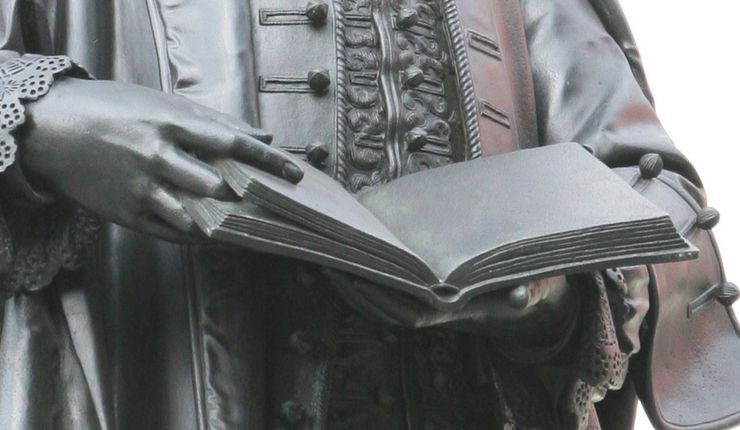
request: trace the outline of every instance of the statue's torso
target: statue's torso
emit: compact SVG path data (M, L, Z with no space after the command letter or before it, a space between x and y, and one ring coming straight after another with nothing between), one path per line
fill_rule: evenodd
M699 183L694 171L670 144L634 78L646 89L636 50L615 0L574 1L464 0L327 0L325 20L302 0L175 0L81 0L43 10L36 2L9 0L2 35L24 33L3 46L43 54L66 54L88 67L96 77L143 85L180 95L276 133L275 144L306 158L353 191L421 169L538 144L535 124L539 123L543 142L577 141L594 146L597 155L609 164L630 164L645 152L665 153L668 167ZM91 414L84 428L148 429L337 428L477 428L497 408L516 417L517 428L544 428L542 412L595 420L591 399L602 396L604 372L621 370L604 350L604 341L613 349L614 322L595 289L573 288L595 300L578 308L587 310L583 343L562 364L568 389L552 404L536 398L555 378L499 362L486 366L486 350L471 338L442 330L400 330L369 323L335 301L326 284L303 275L300 263L232 249L179 246L109 225L94 260L82 270L60 279L40 297L59 309L58 294L65 309L52 328L60 335L73 367L80 363L76 378L66 366L57 385L43 377L58 364L44 354L25 354L13 344L20 393L33 407L31 415L56 418L57 409L36 400L52 386ZM658 279L658 306L669 311L658 317L648 345L643 377L656 422L704 423L733 409L724 380L736 367L727 364L736 330L722 307L691 318L691 336L677 335L676 327L690 327L680 302L723 276L714 243L704 243L701 261ZM693 223L698 192L680 194L688 182L677 174L681 186L671 184L687 226ZM539 118L535 118L532 84L519 4L523 4L537 82ZM666 375L701 384L701 390L666 384ZM710 400L694 413L683 415L698 393ZM45 351L55 343L24 329ZM693 353L691 363L673 353L677 346ZM21 379L32 372L38 384ZM507 399L495 399L494 391L505 392ZM714 242L705 231L702 242Z
M302 155L354 191L413 172L475 157L535 145L536 136L532 131L534 113L521 108L521 101L514 102L514 97L530 91L526 79L511 77L528 74L528 68L507 61L514 55L526 59L526 51L509 41L521 35L506 34L504 10L493 2L459 2L452 0L365 1L343 0L327 1L325 10L318 7L307 14L304 1L251 1L260 124L267 129L274 130L277 144L291 152Z
M506 34L516 15L504 19L505 8L496 2L472 2L448 0L338 0L315 3L311 11L302 0L275 1L259 0L251 3L259 125L275 133L275 144L303 158L341 182L352 192L414 172L490 154L536 145L533 107L521 101L532 100L528 68L510 60L526 58L521 27L518 34ZM360 316L340 317L333 335L326 423L328 428L404 429L489 428L495 421L495 392L487 375L476 372L476 360L485 360L470 337L443 330L401 330L369 323ZM299 369L308 358L300 354L277 354ZM279 405L296 405L291 398L280 398ZM277 411L278 421L287 426L283 411ZM520 36L520 45L510 42Z
M184 3L161 0L149 4L162 89L231 114L274 133L274 144L303 158L344 184L352 192L426 168L536 145L533 97L517 2L473 2L449 0L327 0L326 9L309 11L304 0L227 0L220 9L198 1ZM177 346L190 339L191 356L183 357L183 347L176 348L178 359L165 350L133 365L142 348L135 346L143 324L125 313L112 315L120 336L111 341L120 375L122 417L126 422L146 422L154 411L137 416L131 409L148 409L137 395L137 385L153 382L176 390L168 415L195 414L198 421L230 428L332 428L403 429L488 428L494 417L495 390L480 371L481 350L470 337L439 330L401 330L370 323L347 308L337 309L326 303L335 299L311 292L315 287L301 281L300 268L289 260L265 264L262 256L245 265L232 255L224 263L216 250L161 251L165 244L132 246L125 241L140 240L114 228L110 252L158 265L159 256L168 255L168 267L185 266L194 274L164 271L162 277L144 282L133 274L113 279L115 306L130 306L153 289L162 291L162 327L147 330L146 344L157 344L154 333L161 333L162 345L172 345L171 327L179 327ZM162 366L180 371L170 379L149 377ZM119 73L126 80L136 82L136 73ZM182 390L191 384L193 395ZM141 376L130 380L126 372Z

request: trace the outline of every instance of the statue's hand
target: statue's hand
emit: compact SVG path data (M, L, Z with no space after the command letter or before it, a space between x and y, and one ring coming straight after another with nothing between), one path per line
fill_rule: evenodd
M349 306L367 318L384 324L420 328L435 326L451 325L457 329L501 339L526 343L552 342L568 330L566 322L570 320L579 301L577 289L571 288L565 276L556 276L530 282L525 286L532 291L527 306L520 306L520 300L512 301L510 289L482 294L473 298L462 308L446 311L439 310L427 302L394 289L374 284L359 277L330 269L324 268L322 272Z
M113 222L167 238L183 238L182 232L195 233L194 222L183 209L181 195L191 195L227 199L230 192L220 174L209 164L210 160L229 158L242 161L297 183L302 177L303 171L284 154L268 146L272 136L229 116L196 104L182 97L169 95L142 87L105 81L90 81L67 78L58 81L47 95L27 106L28 122L22 129L21 162L29 177L37 179L49 189L78 203L94 213Z

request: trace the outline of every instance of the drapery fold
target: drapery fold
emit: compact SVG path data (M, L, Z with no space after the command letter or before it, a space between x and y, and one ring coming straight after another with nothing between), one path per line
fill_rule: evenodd
M235 362L249 352L240 342L260 341L259 335L250 336L208 325L231 319L246 325L254 315L242 315L238 305L257 298L226 284L199 287L212 307L187 308L187 281L213 282L212 273L202 269L191 274L190 267L206 260L185 258L181 247L139 235L118 227L108 226L94 269L104 273L98 277L70 277L36 293L20 292L8 299L0 312L0 394L17 393L11 398L0 397L0 416L9 417L11 430L57 428L65 430L132 428L225 429L246 423L246 414L268 401L257 396L240 411L238 405L254 393L267 394L259 378L263 351L257 351L251 361ZM218 21L224 28L209 28L198 18L212 12L212 3L192 1L66 0L0 0L0 49L47 54L66 54L88 67L98 78L138 84L173 92L258 125L255 98L256 79L249 56L252 31L245 1L227 1ZM574 140L590 146L601 160L613 167L634 166L645 152L660 152L669 168L699 185L695 170L674 146L657 119L641 73L638 58L621 16L615 16L612 0L522 0L522 4L537 98L539 138L542 144ZM196 423L195 390L212 387L202 422ZM471 328L453 314L438 321L458 320L462 331ZM261 429L262 416L254 412L250 426ZM416 326L421 321L405 318L400 324ZM241 270L259 271L265 267L241 265ZM158 29L153 22L153 10L164 26ZM199 337L212 351L198 350ZM158 386L155 393L144 393L143 387ZM231 276L242 280L250 278L237 271ZM96 300L86 286L98 288ZM225 272L234 268L212 264ZM200 386L194 380L211 377ZM250 392L240 390L251 383ZM257 323L250 330L263 330Z

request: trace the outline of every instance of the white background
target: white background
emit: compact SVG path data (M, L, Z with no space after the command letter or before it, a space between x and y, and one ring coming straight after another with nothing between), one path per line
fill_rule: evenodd
M728 279L740 285L740 164L740 74L740 0L620 0L641 51L650 84L656 100L658 114L672 138L693 163L701 175L709 197L709 204L720 210L722 216L720 224L715 230L722 252ZM640 411L636 429L645 430L654 428ZM740 306L735 305L736 313L740 313Z

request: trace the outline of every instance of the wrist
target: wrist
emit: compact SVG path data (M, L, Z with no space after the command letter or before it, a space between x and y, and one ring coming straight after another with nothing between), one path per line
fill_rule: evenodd
M48 93L57 78L68 75L89 76L86 72L74 64L68 57L62 56L47 57L35 55L24 55L19 57L12 58L0 64L0 181L3 185L3 194L11 193L15 196L20 196L23 200L37 204L47 204L55 199L53 195L32 175L28 176L23 164L16 161L27 148L22 148L28 139L26 133L29 107Z

